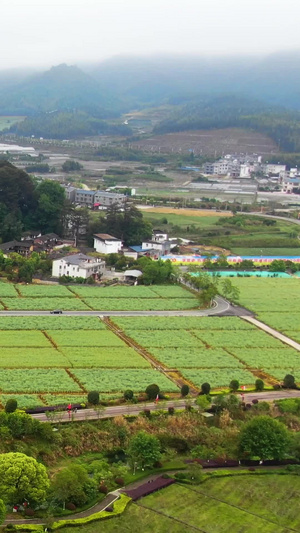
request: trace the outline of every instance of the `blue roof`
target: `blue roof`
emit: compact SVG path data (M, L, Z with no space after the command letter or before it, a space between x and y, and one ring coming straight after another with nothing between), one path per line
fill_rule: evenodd
M153 249L151 248L150 250L149 248L143 249L141 245L137 246L129 246L129 248L130 248L136 252L139 253L144 252L148 252Z

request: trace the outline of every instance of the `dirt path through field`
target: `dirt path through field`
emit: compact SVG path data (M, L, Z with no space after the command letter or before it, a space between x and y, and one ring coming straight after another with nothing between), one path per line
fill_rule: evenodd
M228 211L223 211L217 212L214 210L197 209L179 208L179 209L168 207L153 207L143 206L141 209L150 213L174 214L179 215L187 216L206 217L216 216L221 217L233 217L232 213Z

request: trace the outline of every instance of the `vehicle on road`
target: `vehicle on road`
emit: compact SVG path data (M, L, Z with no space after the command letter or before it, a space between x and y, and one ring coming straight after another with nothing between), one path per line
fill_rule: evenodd
M50 311L50 314L62 314L63 313L62 310L54 310Z

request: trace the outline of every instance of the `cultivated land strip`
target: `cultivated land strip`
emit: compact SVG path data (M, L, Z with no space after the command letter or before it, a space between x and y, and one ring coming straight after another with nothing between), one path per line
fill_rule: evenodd
M179 371L170 369L161 362L156 359L156 358L120 329L118 325L117 325L107 317L103 317L103 321L109 329L130 347L136 350L135 351L149 362L151 366L163 374L172 381L180 388L185 384L189 385L191 393L196 395L199 391L192 384L185 379Z
M262 322L252 317L246 316L241 316L242 319L252 324L257 327L276 338L282 342L286 344L299 351L300 351L300 344L286 336L280 333L276 330L268 326Z
M207 533L207 531L206 531L188 523L180 519L174 517L168 514L161 511L156 510L158 509L148 507L139 502L135 505L137 505L142 508L146 509L174 521L179 523L188 528L203 533Z

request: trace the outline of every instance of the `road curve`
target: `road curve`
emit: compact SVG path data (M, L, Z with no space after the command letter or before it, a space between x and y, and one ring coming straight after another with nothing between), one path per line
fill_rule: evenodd
M141 404L131 404L115 406L100 409L86 409L80 410L75 413L59 412L52 414L47 417L45 413L34 414L33 417L41 422L46 422L46 421L54 423L80 421L95 420L103 418L113 418L117 416L132 415L136 415L142 412L146 409L151 411L160 410L166 410L170 407L179 408L184 408L186 405L193 404L195 400L187 400L183 399L164 402L149 402ZM260 401L266 401L270 402L275 400L300 397L300 390L284 390L280 391L274 391L244 393L240 395L246 403L251 403L253 399L257 399Z

